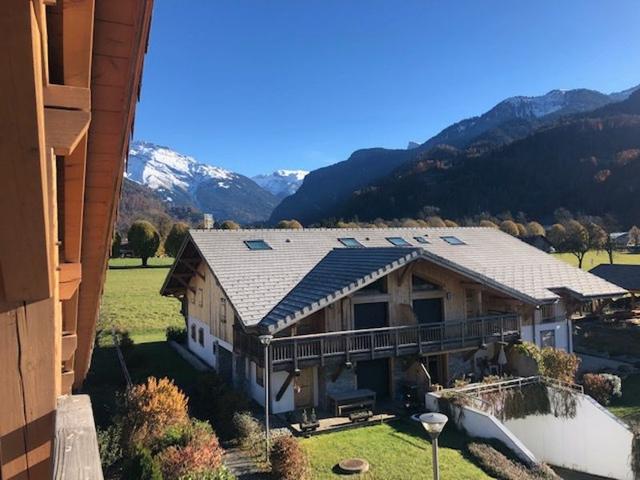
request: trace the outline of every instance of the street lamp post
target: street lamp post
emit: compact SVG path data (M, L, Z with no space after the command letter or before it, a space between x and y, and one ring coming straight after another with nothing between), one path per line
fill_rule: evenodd
M432 446L433 480L440 480L439 471L438 444L438 438L448 420L446 415L439 413L427 413L420 415L419 419L425 429L431 438Z
M269 416L270 394L270 379L269 356L269 346L273 337L272 335L263 335L258 338L264 347L264 396L265 418L265 455L267 463L269 458L270 444L270 431Z

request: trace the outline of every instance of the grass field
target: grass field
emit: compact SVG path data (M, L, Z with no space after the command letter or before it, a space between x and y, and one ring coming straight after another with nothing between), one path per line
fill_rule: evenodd
M589 251L583 260L582 268L585 270L590 270L596 266L605 263L609 263L609 258L607 252L603 251ZM622 252L614 252L614 264L636 264L640 265L640 254L634 254ZM575 255L568 253L558 253L553 255L560 259L575 266L578 266L578 261Z
M155 258L149 259L149 267L142 269L139 259L127 259L110 259L109 267L101 309L99 328L110 329L111 325L129 330L136 342L163 340L166 327L174 325L183 326L184 320L180 313L180 302L174 298L160 296L159 291L174 259L166 258Z
M365 458L370 464L370 472L357 477L363 479L432 479L431 445L426 439L426 434L420 425L402 421L391 424L384 424L315 436L301 441L309 454L312 468L312 478L316 480L345 477L334 472L334 467L340 460L351 457ZM463 450L466 439L449 426L440 438L440 462L441 476L442 480L487 479L491 478L464 456Z

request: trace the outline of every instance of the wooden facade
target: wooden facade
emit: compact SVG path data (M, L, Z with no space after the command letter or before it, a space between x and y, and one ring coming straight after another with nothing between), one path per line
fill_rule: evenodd
M58 398L81 385L89 366L109 250L149 30L152 0L5 0L0 8L0 111L0 213L3 219L0 241L0 382L4 389L3 405L0 409L0 480L51 478L54 428Z

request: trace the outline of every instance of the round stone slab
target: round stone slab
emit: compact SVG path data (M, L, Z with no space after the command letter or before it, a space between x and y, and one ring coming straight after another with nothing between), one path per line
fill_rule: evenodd
M355 474L367 472L369 469L369 464L367 460L359 458L351 458L340 461L338 465L340 469L343 473L350 474Z

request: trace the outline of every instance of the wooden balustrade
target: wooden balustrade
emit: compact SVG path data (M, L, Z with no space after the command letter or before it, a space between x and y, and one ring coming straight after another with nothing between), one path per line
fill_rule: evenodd
M513 340L518 339L520 332L520 324L518 316L513 314L474 318L460 321L449 321L438 323L333 332L287 337L278 337L273 339L270 349L272 366L276 370L296 368L328 362L341 362L398 356L412 354L439 353L477 347L490 342ZM237 332L240 336L244 337L242 343L244 352L254 356L261 364L262 348L256 337Z

